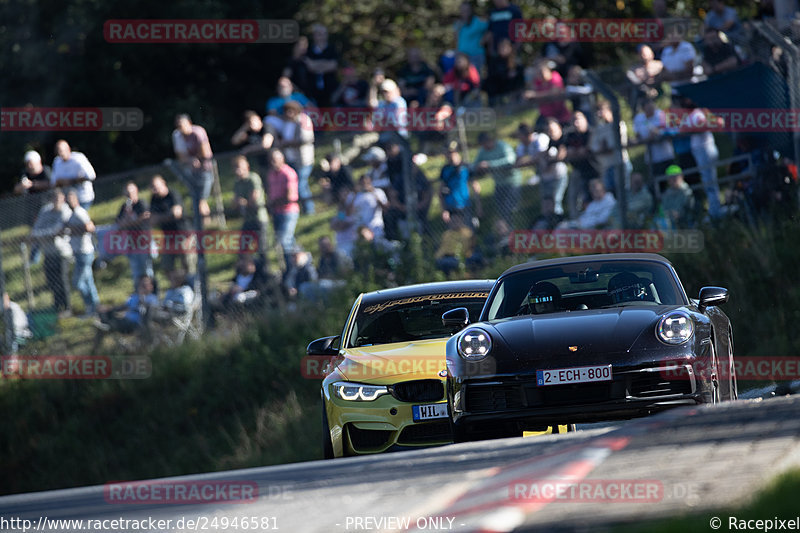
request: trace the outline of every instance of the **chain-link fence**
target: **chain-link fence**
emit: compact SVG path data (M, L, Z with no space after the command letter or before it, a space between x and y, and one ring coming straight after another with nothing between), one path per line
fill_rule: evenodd
M686 128L685 119L696 112L707 118L722 109L748 115L756 107L790 115L800 109L800 54L791 34L756 21L739 49L742 64L719 76L704 72L702 43L690 78L644 88L624 73L628 66L585 72L561 93L529 96L525 91L508 95L504 103L491 109L492 124L470 125L477 108L449 108L449 127L410 128L410 134L391 132L316 131L316 163L311 177L312 205L302 182L294 185L297 197L275 206L268 152L249 152L250 169L261 175L258 187L237 185L236 152L216 154L210 216L198 217L199 191L191 176L172 161L94 180L95 199L88 212L94 225L94 268L87 269L80 234L37 232L50 192L1 199L2 282L11 302L6 306L7 325L27 317L28 327L6 332L6 350L65 350L84 349L86 336L93 338L95 349L112 349L102 338L109 323L73 318L92 307L86 280L93 278L102 308L126 303L136 292L139 276L153 273L159 303L173 285L184 283L193 295L193 304L143 336L170 344L200 333L217 313L246 308L253 291L230 292L230 287L257 276L250 268L263 273L260 289L270 296L266 305L283 305L298 297L317 298L343 283L351 270L386 274L382 282L425 281L408 272L404 260L415 253L441 276L464 275L531 254L531 247L514 245L518 233L587 230L667 231L700 229L735 216L752 223L773 207L797 210L796 163L800 147L800 128L753 132L730 128ZM137 212L126 186L130 181L142 191L142 203L152 205L153 176L162 175L170 191L181 195L184 224L171 227L198 237L208 231L256 234L256 248L226 245L219 249L167 250L167 238L155 236L164 219L125 225L126 214ZM120 238L146 232L145 246L134 239L135 250L120 248ZM265 192L262 206L249 203L254 187ZM243 252L256 252L251 262L240 260ZM757 101L745 90L749 86L760 95ZM186 270L183 280L171 273Z

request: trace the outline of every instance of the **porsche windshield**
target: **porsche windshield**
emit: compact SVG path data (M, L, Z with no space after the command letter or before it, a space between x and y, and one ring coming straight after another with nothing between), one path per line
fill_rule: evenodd
M363 307L359 312L350 337L349 346L354 347L448 337L452 334L452 329L443 326L441 317L444 312L461 306L468 309L471 322L478 319L488 293L477 293L484 296L459 297L452 294L437 295L433 297L415 297L388 301Z
M491 302L486 319L491 320L523 315L531 315L614 307L641 305L682 305L688 303L670 268L662 263L650 261L632 261L626 260L589 263L577 263L520 271L502 280Z

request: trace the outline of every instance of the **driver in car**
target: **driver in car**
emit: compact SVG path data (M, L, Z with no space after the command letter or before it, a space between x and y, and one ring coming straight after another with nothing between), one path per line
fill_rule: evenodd
M612 303L615 304L626 302L647 300L647 291L646 284L635 274L628 272L621 272L610 279L607 291Z
M528 293L527 302L527 309L529 314L541 314L557 312L561 310L561 294L558 288L552 283L544 281L540 281L535 284Z

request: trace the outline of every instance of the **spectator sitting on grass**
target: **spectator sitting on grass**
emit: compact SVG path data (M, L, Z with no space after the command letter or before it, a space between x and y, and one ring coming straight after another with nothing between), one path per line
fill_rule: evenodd
M399 243L387 240L381 236L376 235L367 225L360 225L357 230L358 235L353 254L354 269L361 274L367 274L370 270L374 271L376 279L387 280L394 280L393 270L398 261Z
M352 270L352 262L350 258L335 247L329 236L321 236L318 241L320 256L317 270L320 280L339 280L344 278L348 271Z
M153 280L147 275L140 277L136 292L129 297L126 303L111 309L101 311L99 320L94 323L97 328L106 331L115 331L123 333L132 333L145 325L146 318L150 310L158 305L158 298L154 291ZM123 316L118 315L124 310Z
M300 248L296 248L292 253L290 257L290 262L283 277L283 285L286 295L290 300L294 300L306 290L306 284L318 281L318 274L313 264L311 254Z
M607 226L616 205L616 201L612 193L606 191L602 181L600 178L592 180L589 185L592 200L586 207L583 213L576 219L563 222L557 227L560 229L601 229Z
M654 204L652 194L644 184L644 179L641 173L637 172L631 174L630 183L630 187L627 193L626 228L643 229L647 227L652 216ZM619 221L619 203L615 209L614 219Z
M214 311L219 312L232 311L244 305L250 305L257 301L261 296L265 296L269 285L269 279L263 268L258 268L256 262L251 255L241 255L237 263L235 274L227 291L220 297L211 299L211 306Z
M535 230L554 230L564 219L564 215L555 213L555 202L553 198L543 198L541 202L541 215L534 221L532 229Z
M474 234L472 230L465 225L463 215L459 212L455 212L451 214L447 229L442 235L440 244L435 254L436 268L442 271L447 275L459 269L463 263L469 262L472 257L474 245Z
M174 270L169 273L170 287L166 292L160 306L165 310L173 314L184 314L190 310L195 296L194 290L188 281L186 273L180 270Z

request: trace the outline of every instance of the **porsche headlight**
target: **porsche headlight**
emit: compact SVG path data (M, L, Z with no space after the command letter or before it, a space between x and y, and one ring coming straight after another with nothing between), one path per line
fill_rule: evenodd
M348 382L337 382L333 384L333 392L338 398L349 401L375 401L378 397L389 393L387 386L377 385L370 385Z
M459 354L466 360L479 360L487 356L491 350L492 346L492 342L488 333L481 329L475 328L469 328L459 337L457 346Z
M673 312L662 317L658 323L656 330L658 336L661 341L667 344L674 345L684 343L692 337L694 330L694 325L690 316L682 312Z

